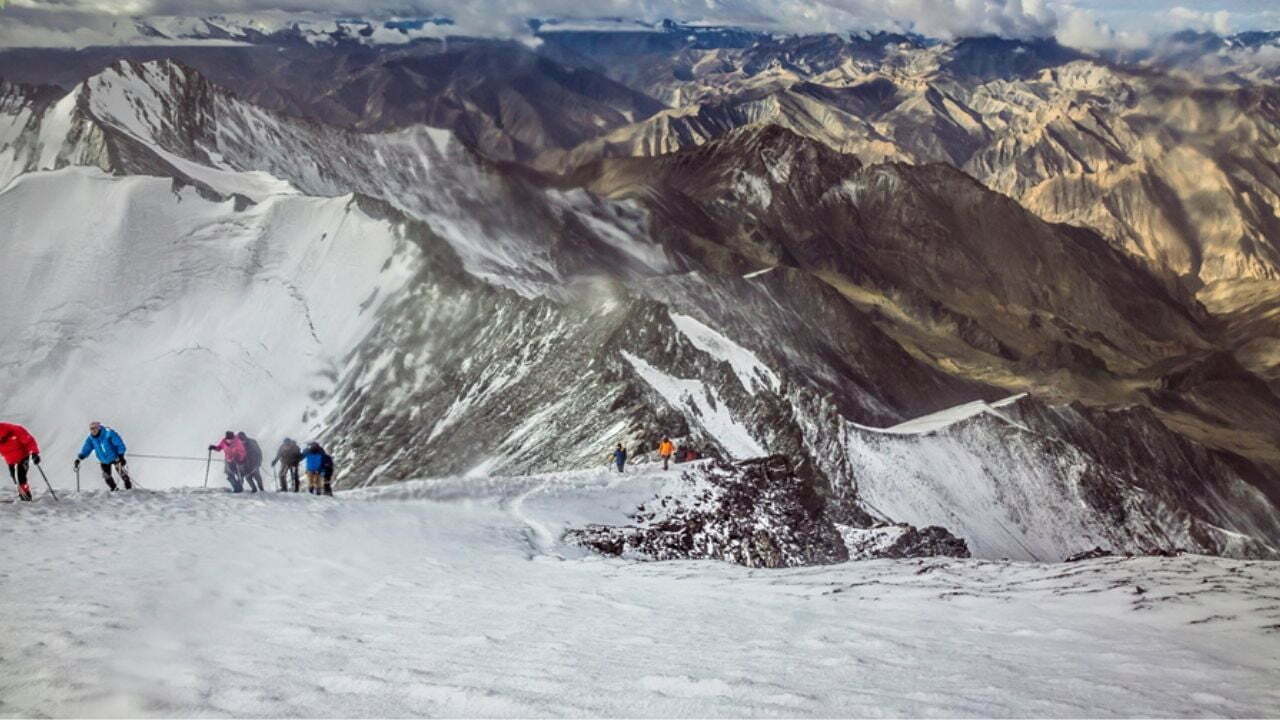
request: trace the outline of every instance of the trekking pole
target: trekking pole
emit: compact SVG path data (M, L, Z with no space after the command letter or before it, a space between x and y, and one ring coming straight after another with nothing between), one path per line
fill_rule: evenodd
M76 478L76 490L77 494L81 492L80 471L79 465L78 463L74 465L74 469Z
M43 479L51 495L55 501L60 501L53 489L47 477L42 468L39 464L36 464L36 467Z
M145 490L146 488L139 483L136 479L131 476L130 475L129 479L132 486L137 489L141 489ZM119 464L117 467L117 471L121 473L122 480L124 479L126 470L124 464Z
M207 489L208 485L208 480L210 471L211 463L211 458L212 450L210 450L207 455L206 468L206 473L204 479L204 483L203 487Z

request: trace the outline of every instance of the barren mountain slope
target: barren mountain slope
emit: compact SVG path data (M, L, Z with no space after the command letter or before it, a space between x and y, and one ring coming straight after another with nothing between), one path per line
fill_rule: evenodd
M568 153L551 151L539 161L544 168L575 167L601 157L658 154L702 144L744 125L777 124L868 161L942 162L961 168L991 188L1010 195L1046 220L1087 226L1162 271L1184 278L1191 289L1218 279L1275 278L1280 254L1273 242L1280 224L1275 211L1280 193L1280 91L1270 85L1218 87L1195 77L1111 66L1044 43L977 42L929 46L883 39L876 53L832 37L816 47L811 38L738 50L719 50L704 74L669 78L666 94L683 100L644 122L610 132Z

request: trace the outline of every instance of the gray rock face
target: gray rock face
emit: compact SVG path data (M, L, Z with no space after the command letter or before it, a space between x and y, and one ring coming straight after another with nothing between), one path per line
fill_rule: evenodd
M751 567L777 568L843 562L850 557L839 532L825 513L825 504L811 480L797 474L783 455L736 462L715 461L685 473L677 491L638 508L635 514L637 525L630 527L593 526L568 532L565 539L609 555L631 554L654 560L693 559L716 559Z

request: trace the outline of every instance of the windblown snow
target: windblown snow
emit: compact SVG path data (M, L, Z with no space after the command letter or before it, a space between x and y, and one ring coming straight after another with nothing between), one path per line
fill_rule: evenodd
M69 493L61 501L0 505L0 537L11 551L0 554L0 657L0 715L460 716L1269 716L1280 707L1274 671L1280 656L1280 565L1203 557L1104 559L1066 566L964 560L881 561L763 572L712 562L650 563L594 557L558 542L564 527L592 522L617 523L676 476L645 467L624 477L599 471L515 478L446 478L345 493L333 500L275 493L254 497L199 490ZM170 477L174 484L199 483L198 472Z

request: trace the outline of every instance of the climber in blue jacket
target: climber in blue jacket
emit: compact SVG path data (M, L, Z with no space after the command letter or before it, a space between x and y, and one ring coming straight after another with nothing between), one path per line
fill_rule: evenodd
M111 491L116 491L117 487L112 474L112 467L116 468L122 480L125 489L132 489L132 482L126 466L126 446L120 435L114 430L95 421L90 424L90 430L74 463L75 469L79 469L80 462L93 452L100 464L105 482Z

